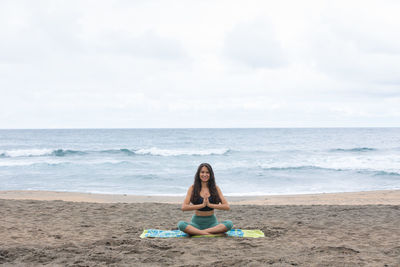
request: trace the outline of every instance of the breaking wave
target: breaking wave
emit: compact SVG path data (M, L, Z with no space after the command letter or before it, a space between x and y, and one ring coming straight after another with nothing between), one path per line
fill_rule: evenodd
M25 157L31 157L52 156L59 157L76 156L80 156L90 154L106 154L115 155L117 154L129 156L141 155L164 156L194 156L217 155L224 155L230 152L230 149L210 149L198 150L194 149L190 150L180 149L162 149L153 147L151 148L146 148L134 150L125 148L120 149L98 150L100 151L90 150L86 150L82 151L78 150L62 149L20 149L14 150L0 151L0 157L4 158Z

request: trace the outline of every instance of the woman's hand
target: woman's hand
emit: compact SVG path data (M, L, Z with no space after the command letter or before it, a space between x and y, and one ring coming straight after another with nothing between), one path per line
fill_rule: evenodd
M204 196L203 203L205 203L205 206L203 207L209 206L210 202L209 204L209 199L210 195L209 194L205 194Z
M207 199L203 198L203 202L201 204L201 208L202 208L206 207L207 203L206 205L206 200Z

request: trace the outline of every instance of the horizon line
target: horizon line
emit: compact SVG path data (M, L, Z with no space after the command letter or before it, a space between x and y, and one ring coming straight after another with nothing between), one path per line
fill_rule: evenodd
M125 128L115 127L97 128L99 127L87 128L72 128L74 127L68 128L0 128L0 130L134 130L132 129L140 130L140 129L144 130L148 130L155 129L153 130L162 129L341 129L346 128L350 129L373 128L400 128L400 126L354 126L356 127L350 126L316 126L312 127L139 127L135 128L131 127Z

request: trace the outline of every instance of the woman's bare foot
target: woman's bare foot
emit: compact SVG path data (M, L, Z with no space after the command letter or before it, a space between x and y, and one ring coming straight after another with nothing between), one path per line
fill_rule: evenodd
M210 233L209 231L203 230L198 229L190 225L188 225L184 231L185 232L190 235L209 235Z
M204 230L201 230L202 234L201 232L201 235L209 235L212 234Z

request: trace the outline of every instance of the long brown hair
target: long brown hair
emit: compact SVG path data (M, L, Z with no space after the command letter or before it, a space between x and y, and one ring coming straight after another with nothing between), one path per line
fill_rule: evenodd
M214 173L212 168L210 164L206 163L201 163L198 168L194 178L194 182L193 186L194 186L191 197L190 201L193 203L196 203L200 196L200 193L202 185L201 186L200 172L203 167L207 168L210 174L210 177L207 183L210 193L211 199L213 204L217 204L221 202L216 186Z

